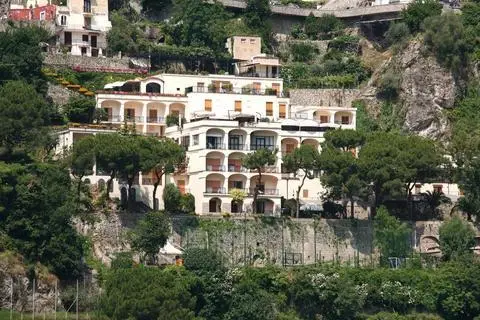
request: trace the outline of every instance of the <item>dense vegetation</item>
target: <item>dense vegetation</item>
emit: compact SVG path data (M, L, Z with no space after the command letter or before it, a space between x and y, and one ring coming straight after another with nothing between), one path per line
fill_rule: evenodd
M100 284L104 290L97 307L102 315L114 319L284 319L477 319L480 315L480 284L475 276L480 266L470 250L475 243L475 231L462 218L454 216L440 227L441 259L422 259L413 253L408 241L412 229L398 219L443 218L437 207L447 200L440 194L425 194L421 213L412 206L411 194L415 183L434 181L445 177L458 183L465 193L457 205L468 220L477 220L480 213L480 119L478 111L480 100L477 79L469 70L475 68L480 56L478 37L480 4L473 2L466 4L462 15L441 14L441 8L432 1L415 1L403 14L404 21L390 25L385 42L399 50L413 35L422 39L427 54L433 54L443 66L454 73L460 87L456 108L449 113L453 126L452 142L446 146L428 139L406 134L395 116L400 76L392 71L383 75L379 85L380 98L384 101L378 118L368 117L362 104L357 104L359 131L339 130L326 133L321 154L307 145L284 157L284 169L304 179L316 179L327 187L327 203L320 215L328 218L353 216L353 201L373 202L374 241L381 259L368 268L326 264L288 269L271 266L235 268L216 252L202 248L190 248L185 253L185 267L160 268L136 264L129 253L119 254L110 269L101 274ZM80 278L89 265L89 241L77 233L72 224L74 219L92 219L92 209L108 209L109 185L95 199L83 178L91 173L96 159L98 169L115 178L125 180L129 186L127 197L120 205L127 209L133 204L131 189L138 172L149 172L155 188L152 199L165 174L184 169L185 151L173 141L142 137L126 125L120 133L84 138L61 157L53 157L56 140L52 125L70 122L91 123L96 120L92 98L74 98L59 112L46 96L47 79L42 71L42 58L38 44L48 38L43 30L32 28L9 28L0 37L0 248L20 253L31 267L40 262L63 280ZM265 51L274 52L268 4L265 0L249 0L246 11L234 17L218 4L192 0L173 1L174 15L172 21L152 24L128 9L126 1L112 1L114 27L109 35L110 50L134 54L157 53L175 58L224 59L223 41L234 32L263 35ZM359 55L359 37L344 33L343 25L333 16L315 17L309 16L303 25L295 27L292 33L299 41L290 45L282 57L286 64L282 74L290 87L354 87L368 79L371 71L362 64ZM169 238L172 214L196 212L192 195L182 195L174 185L166 185L164 194L165 212L149 211L128 236L133 250L144 262L156 263L156 254ZM61 71L60 75L72 83L81 83L95 91L111 80L110 75ZM246 156L243 165L261 175L263 168L276 160L273 152L263 149ZM148 15L161 11L169 2L143 0L144 10ZM390 256L402 258L402 267L398 270L388 269ZM315 40L330 40L327 50L321 58ZM299 216L300 185L290 215ZM164 38L149 34L152 26L160 29ZM232 193L233 200L242 201L245 194ZM330 206L334 202L350 203L351 207ZM452 154L451 161L442 154Z
M100 304L100 310L113 319L129 317L136 319L164 319L168 313L168 319L299 319L396 319L473 319L480 314L480 307L477 302L480 297L480 283L469 275L480 272L478 263L471 263L472 255L468 245L457 245L473 239L470 227L460 220L453 220L442 229L442 247L454 248L455 256L450 255L432 271L430 264L425 261L423 268L418 257L413 256L403 268L399 269L349 267L329 264L289 269L283 269L272 266L260 268L247 267L241 268L231 268L222 263L223 259L213 251L201 248L190 248L185 253L185 267L171 267L164 269L148 268L125 262L110 271L105 282L105 293ZM385 212L379 214L376 241L385 253L408 254L409 247L400 244L405 240L405 227ZM458 227L468 229L464 232L454 231Z

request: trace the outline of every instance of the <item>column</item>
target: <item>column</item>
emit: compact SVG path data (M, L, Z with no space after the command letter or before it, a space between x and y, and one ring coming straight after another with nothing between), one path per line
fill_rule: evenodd
M329 121L330 119L330 124L335 124L335 111L330 111L330 117Z
M125 109L125 104L122 100L120 103L120 110L119 114L118 121L122 122L124 121Z
M147 116L147 108L148 110L147 104L143 103L142 104L142 121L141 121L143 124L143 133L146 134L148 125Z
M166 104L165 111L164 119L165 117L165 120L167 116L168 116L170 112L170 104Z

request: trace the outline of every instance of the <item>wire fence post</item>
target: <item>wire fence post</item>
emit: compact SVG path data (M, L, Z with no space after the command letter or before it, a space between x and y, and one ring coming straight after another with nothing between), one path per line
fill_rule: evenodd
M13 318L13 289L14 291L13 277L11 277L11 290L10 299L11 301L10 305L11 303L10 316L10 320L14 319Z
M80 319L79 318L79 283L77 278L76 285L76 320Z
M33 280L32 298L32 319L34 320L35 318L35 277Z
M57 316L57 284L58 280L55 281L55 285L54 302L54 320L56 320Z

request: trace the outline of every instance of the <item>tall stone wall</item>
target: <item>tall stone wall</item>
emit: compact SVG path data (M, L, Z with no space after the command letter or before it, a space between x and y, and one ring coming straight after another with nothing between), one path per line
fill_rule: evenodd
M231 219L202 218L198 227L190 228L184 228L189 223L184 220L176 220L174 224L175 236L175 242L184 248L199 247L210 248L219 252L227 259L227 263L233 265L242 265L246 259L250 263L261 265L267 263L280 264L285 263L289 265L298 264L310 264L323 261L336 261L344 263L359 263L365 265L372 263L374 259L371 221L363 220L340 220L336 219L316 221L312 219L304 219L297 221L269 218L257 219Z
M292 105L309 106L316 106L318 105L323 106L348 107L352 107L352 102L359 97L360 93L359 89L290 89L290 100Z
M79 66L89 68L95 68L118 69L130 69L130 58L126 57L118 58L92 57L84 56L75 56L67 54L56 54L50 53L45 55L44 60L44 64L54 67L72 67ZM143 59L134 59L140 61L146 65L148 65L148 61Z

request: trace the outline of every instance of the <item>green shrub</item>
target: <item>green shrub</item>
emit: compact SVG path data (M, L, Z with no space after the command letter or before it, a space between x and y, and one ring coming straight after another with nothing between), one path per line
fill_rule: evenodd
M164 208L167 213L174 214L178 213L181 209L180 203L181 199L181 194L179 190L175 184L171 183L170 183L165 186L163 193Z
M299 62L308 62L312 60L317 53L318 55L318 48L314 45L309 43L303 42L296 42L291 44L290 48L290 52L294 61Z
M389 27L389 28L385 34L385 39L388 45L390 46L394 45L398 45L404 43L406 39L410 36L410 31L406 23L404 22L401 22L397 23L391 23Z
M195 213L195 198L192 194L188 193L181 196L181 201L180 199L182 211L186 213L193 214Z
M448 13L444 15L427 18L424 23L425 34L424 35L424 41L427 47L436 57L439 63L455 72L459 72L466 66L468 57L469 49L465 37L465 33L461 18L460 16L452 13Z
M359 42L360 38L357 36L347 35L343 35L338 37L337 37L330 41L328 45L329 50L330 49L335 49L344 52L350 52L357 53L357 52L359 48Z
M380 80L378 88L378 94L383 98L388 100L392 100L398 97L400 87L401 77L398 73L390 72L386 72Z
M111 261L111 268L114 269L122 269L131 268L135 265L134 264L133 256L131 252L120 252L115 254L115 258Z
M180 125L179 124L179 117L177 115L173 114L170 114L166 116L166 123L167 127L176 126Z
M220 272L224 270L222 265L222 261L220 256L213 251L209 249L197 248L189 248L184 251L184 265L186 269L198 274L213 273Z
M312 13L305 19L305 32L310 39L330 39L339 34L339 33L344 27L342 21L332 14L327 14L320 17L315 17Z
M108 274L103 293L99 303L102 313L106 314L110 319L123 319L192 320L197 319L194 314L196 304L192 292L195 286L195 278L188 272L180 268L168 268L164 269L156 268L132 268L128 269L118 269L113 271Z
M402 11L402 18L403 22L407 24L412 34L420 31L423 23L426 18L433 16L440 16L442 11L442 4L435 0L415 0L409 4L407 8Z
M321 88L352 88L357 85L357 81L354 75L349 74L347 75L336 75L321 77L310 77L297 80L297 86L301 88L310 88L314 89Z
M440 246L442 253L443 260L457 260L466 257L471 256L471 249L475 244L475 231L467 222L458 217L455 217L450 220L443 223L439 230L440 242Z
M72 96L64 107L65 113L68 118L70 122L83 123L92 123L94 119L95 109L96 111L95 105L96 103L94 98Z

